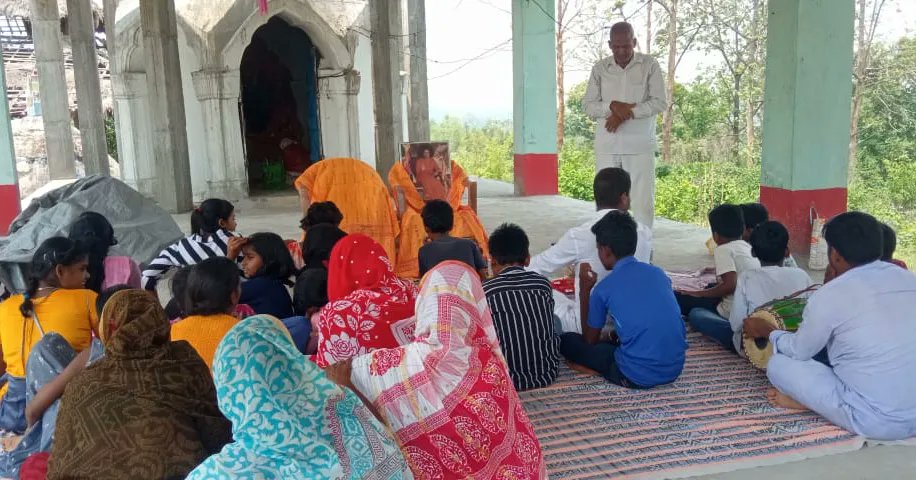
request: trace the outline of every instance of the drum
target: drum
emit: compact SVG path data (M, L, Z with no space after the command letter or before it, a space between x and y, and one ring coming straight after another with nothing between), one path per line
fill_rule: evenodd
M760 307L748 316L761 319L778 329L793 332L798 330L803 318L803 313L808 297L816 288L816 286L795 293L785 298L773 301ZM765 370L773 352L773 348L768 339L757 339L744 337L743 344L746 356L755 367Z

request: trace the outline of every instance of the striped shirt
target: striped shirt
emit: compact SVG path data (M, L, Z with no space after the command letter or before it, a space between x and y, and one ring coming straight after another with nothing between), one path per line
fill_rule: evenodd
M228 249L228 239L237 234L221 229L205 240L198 233L182 239L165 249L143 269L141 287L148 290L154 290L161 276L173 268L191 266L210 258L226 256Z
M556 335L553 316L554 304L551 285L545 276L514 266L505 269L497 276L485 282L483 286L496 330L515 387L518 391L547 386L553 382L557 375L560 357L559 350L559 339Z

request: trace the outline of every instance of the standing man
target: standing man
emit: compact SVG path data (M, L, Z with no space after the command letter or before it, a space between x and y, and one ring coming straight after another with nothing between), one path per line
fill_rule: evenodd
M583 102L586 114L597 121L595 139L596 172L612 166L622 168L628 172L632 180L631 195L631 211L638 222L652 228L654 217L656 130L656 116L666 108L665 87L661 70L656 60L649 55L635 52L636 41L632 25L624 21L612 25L609 43L613 56L600 61L593 67Z

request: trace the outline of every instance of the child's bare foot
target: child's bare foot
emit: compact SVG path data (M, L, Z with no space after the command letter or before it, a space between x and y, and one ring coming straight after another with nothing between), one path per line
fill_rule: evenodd
M777 390L776 388L769 388L766 395L769 402L774 406L788 409L799 410L808 410L808 408L799 402Z
M596 376L600 376L602 375L598 372L581 365L568 361L567 360L567 365L571 370L588 375Z

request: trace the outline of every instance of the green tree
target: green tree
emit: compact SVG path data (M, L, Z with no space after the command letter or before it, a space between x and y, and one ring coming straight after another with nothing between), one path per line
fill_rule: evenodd
M569 91L566 102L565 136L589 140L593 140L595 132L595 121L586 115L582 102L587 86L587 81L573 86Z

